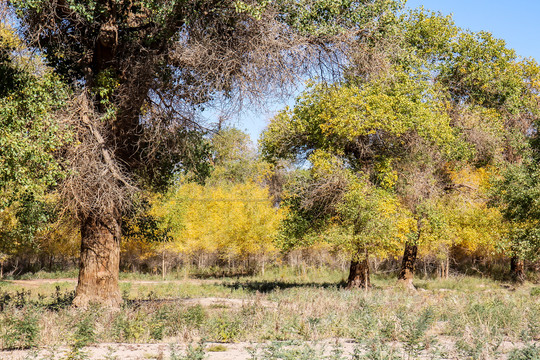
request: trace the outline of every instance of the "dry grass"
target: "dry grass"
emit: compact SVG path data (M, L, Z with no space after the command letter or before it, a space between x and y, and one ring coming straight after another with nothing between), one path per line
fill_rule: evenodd
M326 277L317 273L318 281L294 281L286 276L271 281L258 278L246 278L235 280L148 282L129 281L122 284L126 296L129 300L120 311L110 311L100 308L74 309L66 305L74 284L63 282L58 293L49 282L16 299L8 301L0 315L0 343L2 348L59 346L111 342L134 343L187 343L203 339L207 341L224 342L326 341L337 338L350 339L363 348L384 352L380 346L399 349L399 353L411 357L493 359L508 355L511 350L540 342L540 298L534 285L512 288L490 280L474 278L453 278L446 280L417 280L418 291L405 291L395 287L393 279L374 278L375 288L369 291L348 291L341 288L335 278L336 273L327 273ZM24 285L2 282L0 292L15 294L22 291ZM34 325L38 334L32 343L22 335ZM36 297L48 291L48 296ZM24 319L36 319L33 324Z

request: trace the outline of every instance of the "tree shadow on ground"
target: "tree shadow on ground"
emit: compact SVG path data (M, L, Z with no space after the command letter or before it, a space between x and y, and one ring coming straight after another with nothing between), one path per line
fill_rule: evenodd
M298 282L276 281L255 281L247 280L245 281L237 281L229 283L222 283L221 286L229 288L232 290L244 290L250 292L268 293L273 291L294 288L307 288L311 287L316 288L322 288L326 289L329 288L344 289L347 285L346 281L334 282Z

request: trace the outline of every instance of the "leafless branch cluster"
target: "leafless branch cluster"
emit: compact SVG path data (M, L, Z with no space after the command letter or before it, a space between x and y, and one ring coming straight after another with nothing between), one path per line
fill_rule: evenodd
M389 36L382 38L373 38L370 33L363 37L359 37L354 46L349 53L350 60L352 65L347 70L347 74L354 79L365 81L378 76L389 72L392 67L392 62L404 52L402 45L403 41L399 35Z
M130 1L97 2L104 10L102 15L84 16L84 12L74 10L66 0L41 1L39 10L28 11L22 20L26 40L36 47L41 47L54 67L77 86L86 90L73 101L71 108L62 115L75 134L75 142L65 153L65 165L70 171L62 186L62 194L68 208L78 216L122 211L129 203L139 175L159 174L165 156L194 149L187 139L179 135L182 129L202 129L197 114L202 106L221 105L234 112L245 102L255 103L271 94L286 94L303 78L316 75L333 79L340 77L349 62L348 53L362 36L357 29L324 38L301 34L280 20L279 11L272 3L262 13L260 19L237 11L233 1L163 2L162 18L156 19L155 11ZM343 184L330 183L313 190L318 203L323 204L335 200L325 198L324 191L333 194L332 187L339 187ZM367 61L380 68L383 61L376 50L368 60L358 58L354 62ZM114 117L103 117L110 110L114 110Z
M311 213L316 218L337 215L337 206L341 201L345 192L349 184L346 177L339 174L332 174L331 176L320 177L316 181L309 184L303 189L301 203L301 209Z
M190 27L181 33L180 40L173 45L167 55L167 61L181 71L177 74L184 77L167 93L176 96L185 92L187 83L192 96L197 100L210 100L236 108L246 101L257 104L264 98L270 95L287 94L297 82L306 76L322 76L326 78L337 78L341 73L346 62L345 51L354 38L353 32L339 35L327 42L318 42L309 37L294 32L287 26L278 20L276 10L269 7L258 21L246 15L242 21L234 21L234 26L230 25L232 18L240 16L233 11L229 17L222 14L212 20L200 17L194 20ZM160 89L171 89L161 85Z
M69 127L74 137L73 141L64 150L62 161L64 165L69 171L60 188L60 193L66 210L67 210L79 219L93 215L99 217L120 213L128 207L130 203L131 195L136 189L131 180L114 157L114 150L109 148L107 140L109 132L94 110L85 91L71 101L70 107L66 111L59 115L62 119L62 123Z

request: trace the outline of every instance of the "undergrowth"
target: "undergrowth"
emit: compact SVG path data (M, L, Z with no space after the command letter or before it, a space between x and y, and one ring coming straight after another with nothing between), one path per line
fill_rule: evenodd
M505 355L511 360L537 359L539 355L540 313L540 300L534 287L507 288L493 281L475 278L458 278L439 281L418 280L419 291L408 291L394 287L391 279L374 277L374 289L367 292L344 290L334 275L322 276L315 281L316 274L307 274L305 281L279 276L273 280L259 277L193 282L177 282L145 284L123 283L126 301L120 310L115 311L95 306L83 310L71 308L74 284L40 287L29 290L17 285L4 284L0 289L0 348L4 350L59 346L70 346L72 358L83 357L85 345L107 342L147 343L191 343L202 339L216 343L249 342L260 344L252 350L252 359L340 359L345 357L341 349L309 345L335 339L349 339L358 345L354 359L385 359L429 357L434 358L450 357L479 359L498 358L506 351L501 343L517 344L515 349ZM204 352L203 346L195 345L183 353L173 346L170 351L178 359L195 359ZM221 298L221 303L206 303L198 298Z

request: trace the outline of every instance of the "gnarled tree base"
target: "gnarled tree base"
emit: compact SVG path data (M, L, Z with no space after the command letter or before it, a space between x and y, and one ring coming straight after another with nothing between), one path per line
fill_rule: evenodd
M349 277L348 278L347 285L346 289L363 288L367 288L371 287L370 280L370 276L368 260L367 258L359 261L351 261Z
M120 248L119 244L120 236L120 222L114 216L108 216L106 222L100 219L93 217L89 217L83 220L81 224L81 246L80 267L78 281L73 305L79 307L85 307L92 303L96 303L109 307L118 307L122 304L122 299L118 284L119 272Z
M414 276L414 272L415 264L417 256L417 245L406 244L405 246L403 258L400 272L398 276L398 285L410 289L415 289L415 288L412 282Z
M525 267L524 260L521 259L515 256L511 258L511 277L513 282L520 284L524 283L526 279L525 271Z

